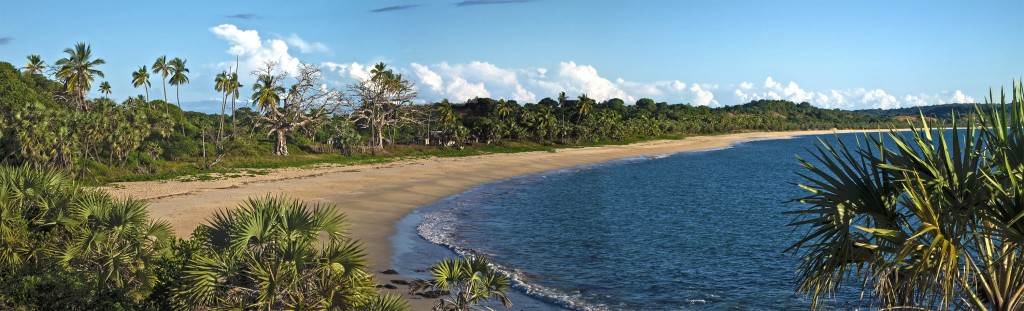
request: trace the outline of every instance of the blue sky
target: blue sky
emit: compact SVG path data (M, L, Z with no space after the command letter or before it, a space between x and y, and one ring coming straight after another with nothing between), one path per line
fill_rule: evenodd
M185 109L213 111L210 100L219 98L213 88L213 75L233 65L236 53L241 59L243 74L265 60L277 60L287 72L302 62L321 66L330 85L341 88L362 77L374 62L384 61L416 83L424 101L448 98L457 101L479 96L534 102L565 90L571 97L583 93L599 99L617 97L632 101L644 97L666 102L716 106L738 104L760 98L782 98L829 108L886 108L982 100L990 87L997 88L1024 74L1024 23L1020 23L1024 1L800 1L708 0L704 1L502 0L473 0L321 1L180 1L170 5L148 1L5 1L4 19L0 19L0 60L23 66L26 54L39 54L50 64L63 56L61 51L77 42L91 43L94 55L106 59L103 69L117 99L142 93L130 86L130 72L162 55L188 59L191 83L180 88ZM162 97L158 78L153 80L152 98Z

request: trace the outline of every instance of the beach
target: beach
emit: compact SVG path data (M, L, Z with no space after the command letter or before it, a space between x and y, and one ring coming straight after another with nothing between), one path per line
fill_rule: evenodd
M829 134L835 131L795 131L791 132L761 132L708 136L696 136L678 140L663 140L624 145L558 149L552 153L546 151L481 155L477 156L413 159L380 164L352 165L325 165L309 168L272 169L265 174L204 181L158 181L118 183L103 189L118 197L129 196L147 201L152 218L169 222L178 236L186 237L216 211L234 207L248 197L283 194L312 203L330 204L348 216L350 236L363 242L370 257L369 264L381 284L397 279L409 280L401 275L412 271L398 271L399 275L384 275L379 272L389 269L393 248L388 239L395 234L395 222L415 209L481 184L522 175L628 158L723 148L740 141L787 138L796 135ZM429 308L430 301L423 299L411 299L414 309ZM405 292L401 285L395 292Z

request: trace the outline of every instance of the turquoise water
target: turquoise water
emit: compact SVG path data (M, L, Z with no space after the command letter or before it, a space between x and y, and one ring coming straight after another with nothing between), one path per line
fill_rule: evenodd
M799 182L797 155L808 157L807 149L817 143L819 136L804 136L791 139L743 142L724 149L616 161L526 176L486 184L415 211L399 223L399 234L392 238L396 248L393 267L403 273L415 274L440 258L454 256L455 252L484 254L516 279L515 310L807 310L809 302L793 293L798 258L783 251L803 233L785 225L793 219L781 213L796 207L786 200L806 194L790 182ZM835 302L838 309L857 309L853 297ZM853 139L857 134L846 134L843 139ZM831 140L832 134L819 137Z

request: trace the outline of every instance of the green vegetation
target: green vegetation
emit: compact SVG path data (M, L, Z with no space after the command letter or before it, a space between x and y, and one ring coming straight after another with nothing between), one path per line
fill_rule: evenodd
M347 238L345 216L332 213L332 206L308 206L303 202L282 197L266 197L251 199L234 210L217 213L188 240L174 237L167 223L149 219L146 204L131 199L117 200L100 191L84 189L61 173L25 167L0 167L0 310L210 310L214 309L277 310L292 309L315 310L409 310L408 304L396 296L381 296L376 292L373 278L365 270L365 256L361 243Z
M870 129L891 127L895 118L816 108L808 104L766 100L722 108L660 103L644 98L629 106L619 98L598 102L584 94L572 99L564 93L533 103L478 98L462 103L417 104L415 85L382 64L375 65L368 79L351 84L343 91L322 87L320 68L303 64L294 76L278 75L273 63L251 73L257 82L250 87L240 84L237 69L223 71L207 84L222 94L220 115L182 111L178 91L190 83L185 58L161 56L148 68L144 65L132 73L132 86L142 94L117 102L107 97L86 98L96 78L106 76L100 68L106 61L93 55L89 44L77 43L50 67L37 55L29 55L20 73L12 64L0 62L0 140L0 157L4 162L62 169L78 180L96 183L167 178L205 173L210 170L228 171L253 167L276 167L325 163L365 163L423 156L453 156L500 152L513 152L631 142L742 131L800 130L841 128ZM150 75L160 75L163 99L149 100ZM97 88L106 96L114 89L129 89L103 82ZM249 107L236 107L236 101L243 96L252 100ZM169 104L167 85L174 86L176 103Z
M842 286L859 286L872 304L884 310L910 309L933 310L961 309L972 310L1024 310L1024 150L1024 84L1015 82L1010 102L1003 94L997 104L991 94L985 106L977 106L971 119L978 121L961 128L954 122L950 128L932 128L926 120L911 134L890 132L890 146L880 137L865 136L854 148L845 142L823 143L814 152L814 161L799 160L807 170L800 174L806 179L800 186L812 193L795 201L806 203L790 213L799 216L791 225L808 229L803 237L789 248L804 260L800 268L798 292L810 295L815 308L820 308Z
M433 308L434 311L455 311L494 310L483 305L492 299L496 299L506 308L511 308L512 302L506 297L510 283L508 277L491 268L487 260L482 257L467 257L456 259L445 259L435 264L431 269L431 274L433 278L424 289L447 293L448 297L439 299Z

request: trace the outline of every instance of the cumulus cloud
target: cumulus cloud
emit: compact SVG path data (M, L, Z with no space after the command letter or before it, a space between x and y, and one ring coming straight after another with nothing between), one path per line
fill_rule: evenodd
M642 97L646 97L661 101L716 106L720 105L713 92L719 87L714 84L697 84L675 80L648 82L636 82L618 78L613 81L601 75L595 67L576 63L571 61L559 63L557 70L550 72L545 68L504 68L491 63L475 61L468 63L455 64L444 62L432 65L411 63L407 71L420 88L421 97L429 101L434 101L446 98L455 101L463 101L477 97L485 97L511 99L521 102L537 102L540 97L554 97L561 92L566 92L568 96L575 97L584 94L599 101L618 98L631 103Z
M583 93L596 100L600 101L614 98L631 99L617 84L599 75L597 71L593 66L585 65L579 65L572 61L568 62L563 62L559 64L558 75L559 81L555 82L562 90L571 93Z
M450 64L446 62L432 65L424 65L416 63L411 63L412 71L423 91L430 91L425 96L433 96L437 99L446 98L457 101L463 101L477 97L490 97L492 93L498 98L503 98L526 102L536 102L536 95L524 87L520 81L520 70L502 68L490 63L474 61L466 64Z
M443 79L440 75L435 72L431 71L428 67L421 65L417 63L411 63L415 74L419 79L422 85L426 85L429 89L436 93L443 93Z
M950 103L976 103L975 99L973 97L965 95L961 90L956 90L952 96L949 100Z
M323 43L317 42L308 42L302 39L296 34L292 34L284 39L289 45L298 48L301 53L324 52L328 52L329 48Z
M246 73L260 67L267 61L273 61L278 63L278 69L287 74L293 75L299 70L300 60L289 53L289 47L285 40L277 39L262 40L257 30L242 30L231 24L223 24L209 29L218 37L227 41L230 46L227 52L232 55L238 55L241 62L239 72ZM222 67L233 66L235 62L226 62L218 65Z
M483 83L471 83L460 77L455 77L451 83L446 87L445 92L458 101L465 101L469 99L480 97L491 97L490 92L485 87Z
M320 65L330 71L336 72L340 77L361 81L369 79L373 65L366 65L355 62L346 64L342 64L331 62L325 62Z
M694 104L698 105L705 106L709 105L713 103L717 106L717 102L714 100L714 96L712 92L705 90L698 84L694 84L690 89L695 95Z
M887 109L918 106L933 104L960 103L974 102L973 98L958 90L951 94L945 93L929 95L925 94L910 94L899 96L891 94L885 90L876 88L872 89L858 88L843 90L812 91L804 89L793 80L785 84L769 76L760 88L749 82L743 82L733 92L738 104L761 99L787 100L799 103L806 102L822 108L863 109Z

